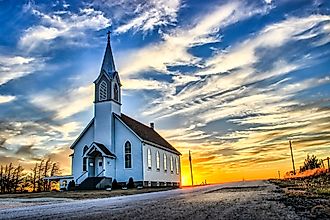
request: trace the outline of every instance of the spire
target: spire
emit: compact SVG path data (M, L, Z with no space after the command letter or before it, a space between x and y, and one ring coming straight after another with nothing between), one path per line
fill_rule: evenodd
M101 69L101 73L103 69L107 74L111 76L115 71L116 73L114 61L113 57L112 52L112 51L110 43L110 31L108 31L107 34L107 45L103 61Z

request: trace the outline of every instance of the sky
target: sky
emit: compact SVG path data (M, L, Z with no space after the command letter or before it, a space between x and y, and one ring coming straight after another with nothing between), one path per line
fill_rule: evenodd
M197 184L205 180L209 183L276 177L279 169L282 174L292 169L288 141L292 140L297 167L302 164L307 154L313 154L320 158L330 156L330 2L326 0L251 0L229 1L168 0L66 1L62 0L50 1L0 1L0 164L19 163L28 170L38 161L47 157L59 162L63 174L70 173L70 146L93 116L93 81L98 77L106 45L106 31L111 30L111 41L116 67L122 81L122 112L144 123L155 122L155 129L182 153L182 184L190 184L188 150L192 151L194 178Z

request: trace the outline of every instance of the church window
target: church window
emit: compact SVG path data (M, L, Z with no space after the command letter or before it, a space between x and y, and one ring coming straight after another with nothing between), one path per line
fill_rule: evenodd
M132 168L131 153L131 144L128 140L125 144L125 168Z
M100 83L99 90L99 101L102 101L107 100L107 84L104 80Z
M114 99L115 101L119 101L119 93L117 84L115 84L114 87Z
M157 170L160 170L160 155L158 150L156 153L156 166Z
M149 147L147 150L147 158L148 168L151 169L152 167L152 163L151 150Z
M170 169L173 174L173 169L174 171L173 166L173 157L171 155L170 160Z
M167 169L167 156L164 152L163 159L163 161L164 165L163 163L164 167L164 170L166 173Z
M83 171L87 171L87 158L83 158Z
M176 174L179 174L179 163L178 158L175 159L176 165Z

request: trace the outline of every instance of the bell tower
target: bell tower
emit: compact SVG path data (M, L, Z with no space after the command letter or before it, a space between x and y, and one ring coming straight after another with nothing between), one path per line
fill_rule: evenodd
M119 76L117 70L116 72L110 41L110 31L107 34L107 44L101 68L98 78L94 81L95 87L94 114L94 141L103 144L111 150L113 150L112 148L113 142L112 138L114 134L114 119L113 114L121 115L121 85Z

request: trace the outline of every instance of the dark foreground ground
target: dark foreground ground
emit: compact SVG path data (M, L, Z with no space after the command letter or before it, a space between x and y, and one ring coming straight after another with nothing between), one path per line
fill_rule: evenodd
M283 198L280 200L287 206L292 206L297 214L302 217L312 218L317 219L330 219L330 172L321 172L309 176L299 177L289 179L285 179L277 180L279 179L270 180L269 182L274 184L281 188L284 194Z
M117 197L98 199L90 199L77 201L59 200L51 200L52 204L42 205L38 205L37 201L32 199L32 206L24 207L7 208L0 211L0 219L10 219L14 218L23 219L54 219L58 218L77 219L96 219L100 218L111 219L195 219L299 219L292 208L285 206L281 201L283 194L273 185L261 181L257 182L246 182L190 188L159 192Z
M325 216L318 216L308 211L308 213L301 213L297 212L295 207L286 203L287 196L282 189L277 186L265 181L254 181L252 182L244 182L206 186L140 194L117 197L97 199L75 200L54 200L51 204L43 205L33 205L26 207L0 208L0 219L107 219L296 219L323 218Z

